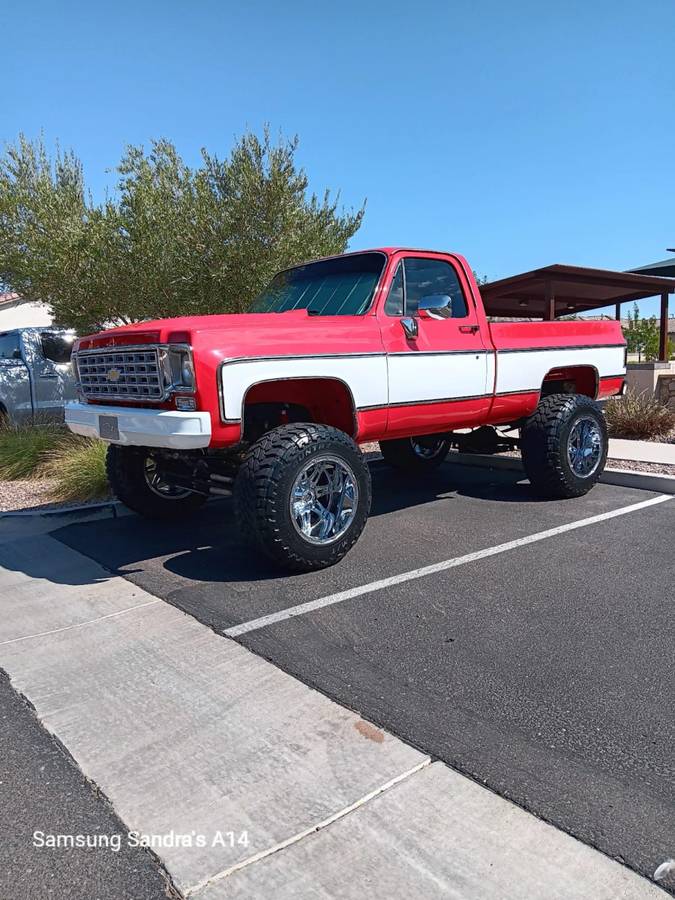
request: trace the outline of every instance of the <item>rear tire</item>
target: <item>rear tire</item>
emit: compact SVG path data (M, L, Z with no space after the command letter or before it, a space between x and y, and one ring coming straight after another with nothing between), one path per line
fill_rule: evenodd
M380 448L385 462L389 465L400 470L420 474L435 470L445 459L449 451L450 444L448 439L435 435L429 435L402 439L380 441Z
M365 527L371 505L371 483L369 470L358 447L347 434L333 427L308 422L280 426L262 436L249 450L236 478L234 488L235 509L240 531L248 543L286 569L299 572L317 570L338 563L354 545Z
M129 508L145 517L155 519L178 519L193 514L206 503L207 497L181 488L174 488L157 478L152 468L154 464L151 453L144 447L131 447L109 444L106 457L106 470L109 483L115 496Z
M542 399L533 415L527 420L521 432L521 450L526 473L535 492L543 498L558 499L578 497L587 493L598 480L605 466L608 448L607 426L600 406L587 395L554 394Z

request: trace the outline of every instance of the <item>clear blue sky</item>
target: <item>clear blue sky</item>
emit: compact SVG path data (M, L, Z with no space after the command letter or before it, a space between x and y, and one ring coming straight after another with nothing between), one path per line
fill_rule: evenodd
M675 246L675 71L674 58L675 4L672 0L570 0L557 4L531 0L474 0L393 2L218 2L214 0L123 0L112 4L12 1L0 10L5 49L0 99L0 138L13 141L20 131L76 149L95 194L100 197L125 146L163 135L175 141L187 161L196 163L201 145L224 156L244 128L260 129L264 122L302 140L299 155L315 189L340 188L345 205L356 206L367 197L366 218L352 248L391 244L453 249L466 254L476 270L492 279L544 264L562 262L621 269L666 258L665 248Z

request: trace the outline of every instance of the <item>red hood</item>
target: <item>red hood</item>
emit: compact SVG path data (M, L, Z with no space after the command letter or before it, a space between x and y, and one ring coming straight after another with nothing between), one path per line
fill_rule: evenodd
M317 319L308 315L306 309L289 311L284 313L253 313L188 316L154 320L112 328L79 338L75 349L89 349L93 347L118 346L147 343L192 342L196 334L207 332L222 332L229 335L246 333L253 329L267 331L271 329L277 334L286 331L289 323L295 332L300 322L306 323L308 319Z

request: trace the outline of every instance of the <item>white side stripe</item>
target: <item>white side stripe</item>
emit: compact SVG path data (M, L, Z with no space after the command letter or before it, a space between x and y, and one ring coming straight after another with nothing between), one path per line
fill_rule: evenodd
M555 349L497 352L497 393L512 392L539 389L546 374L551 370L570 366L589 365L596 369L600 378L625 371L624 362L624 348L620 346L599 346L593 349L567 348L563 347Z
M224 636L234 637L278 623L322 608L410 581L438 573L547 539L558 535L644 509L673 499L671 495L660 495L654 498L553 528L498 545L386 578L291 607L229 628L223 631Z

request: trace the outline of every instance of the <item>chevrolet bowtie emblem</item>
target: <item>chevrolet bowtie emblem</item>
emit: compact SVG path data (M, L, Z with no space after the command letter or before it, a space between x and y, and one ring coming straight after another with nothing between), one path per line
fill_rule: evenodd
M113 368L108 370L106 374L106 381L113 383L117 383L121 377L121 373L117 368Z

